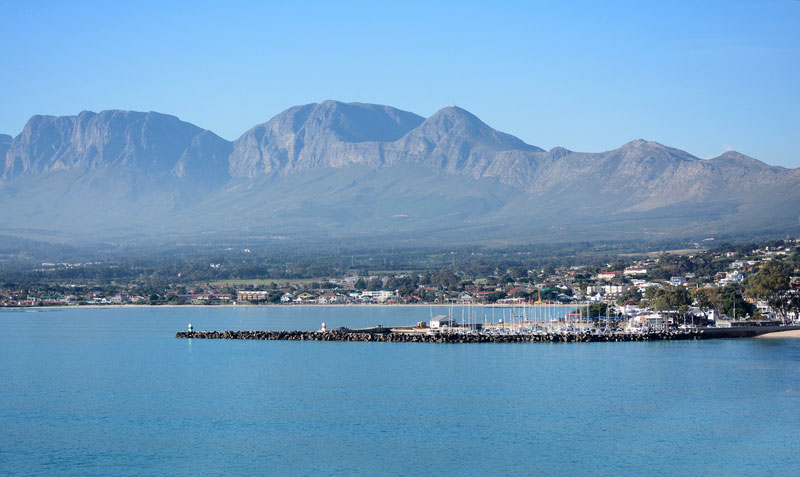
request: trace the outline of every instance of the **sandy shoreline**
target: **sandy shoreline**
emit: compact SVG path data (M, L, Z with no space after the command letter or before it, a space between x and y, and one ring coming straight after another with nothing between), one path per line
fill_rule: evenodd
M788 330L786 331L782 331L769 333L757 336L755 338L800 338L800 330Z

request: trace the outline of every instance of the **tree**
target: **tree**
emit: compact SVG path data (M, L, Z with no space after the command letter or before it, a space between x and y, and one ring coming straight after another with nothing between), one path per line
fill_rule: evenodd
M699 288L694 291L694 299L695 305L703 310L707 318L707 311L712 310L719 314L722 303L722 295L719 288Z
M631 287L621 294L617 300L617 304L621 304L628 300L632 301L638 305L641 301L643 297L642 293L635 287Z
M592 317L606 316L608 309L608 304L601 302L596 302L589 305L589 316ZM586 308L581 308L581 317L587 317Z
M657 311L683 315L685 319L685 314L688 310L691 300L689 292L685 287L680 286L664 285L662 288L650 287L646 290L645 297L652 308Z
M442 289L453 289L457 287L458 283L458 278L452 271L448 270L441 270L432 277L432 282L437 285Z
M778 260L771 260L747 280L746 294L754 298L765 301L769 307L773 309L780 317L784 318L789 310L791 305L791 301L789 271L787 266Z
M503 298L507 295L504 291L497 291L491 294L486 297L485 296L485 301L489 303L494 303Z
M794 289L789 291L788 306L788 311L794 314L795 320L800 319L800 290Z
M367 285L367 290L371 291L380 290L383 288L383 281L379 278L375 277L377 278L370 279Z
M683 307L688 307L691 303L689 293L686 287L669 285L665 285L662 287L650 287L646 290L645 297L652 308L657 311L678 311Z
M734 286L728 286L722 292L722 313L723 313L734 318L742 318L749 314L752 315L755 310L755 306L745 301L742 296Z
M626 265L625 263L619 260L615 261L615 262L610 264L609 269L613 271L622 271L625 269Z

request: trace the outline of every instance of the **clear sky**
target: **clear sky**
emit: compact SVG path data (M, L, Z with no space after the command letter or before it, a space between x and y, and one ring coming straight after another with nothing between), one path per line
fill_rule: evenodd
M604 151L638 138L654 140L708 159L731 148L773 164L800 168L800 0L749 1L589 2L270 2L203 1L123 2L4 1L0 2L0 93L3 97L0 132L16 135L33 114L70 115L84 110L125 109L170 113L231 140L290 106L331 99L387 104L425 116L453 103L467 109L493 127L546 149L560 145L576 151Z

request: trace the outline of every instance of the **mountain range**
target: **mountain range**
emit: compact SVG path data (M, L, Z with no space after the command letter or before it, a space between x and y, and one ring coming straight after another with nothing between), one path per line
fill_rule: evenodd
M83 112L73 117L33 116L18 136L0 135L0 233L21 236L123 240L168 236L349 237L392 237L396 239L454 242L585 240L607 237L630 239L756 232L788 232L800 229L800 170L771 166L732 150L709 160L652 141L634 140L614 150L597 153L574 152L559 146L547 151L495 130L464 109L454 106L441 109L429 118L383 105L325 101L291 108L250 129L232 142L173 116L152 112L113 111Z

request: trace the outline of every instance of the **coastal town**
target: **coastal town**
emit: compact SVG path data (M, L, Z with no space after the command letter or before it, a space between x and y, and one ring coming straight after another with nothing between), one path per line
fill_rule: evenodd
M387 305L423 304L462 306L466 305L521 306L571 306L587 317L615 317L621 326L657 327L687 325L724 325L737 320L797 321L800 302L800 239L788 238L750 247L737 246L623 257L600 266L576 265L559 267L548 265L541 268L510 267L487 276L472 276L454 268L290 280L242 279L203 283L186 283L179 280L159 287L136 281L126 284L79 283L59 282L28 284L3 283L0 289L0 307L11 307L177 305L273 305L277 306L382 304ZM47 262L42 267L75 266Z

